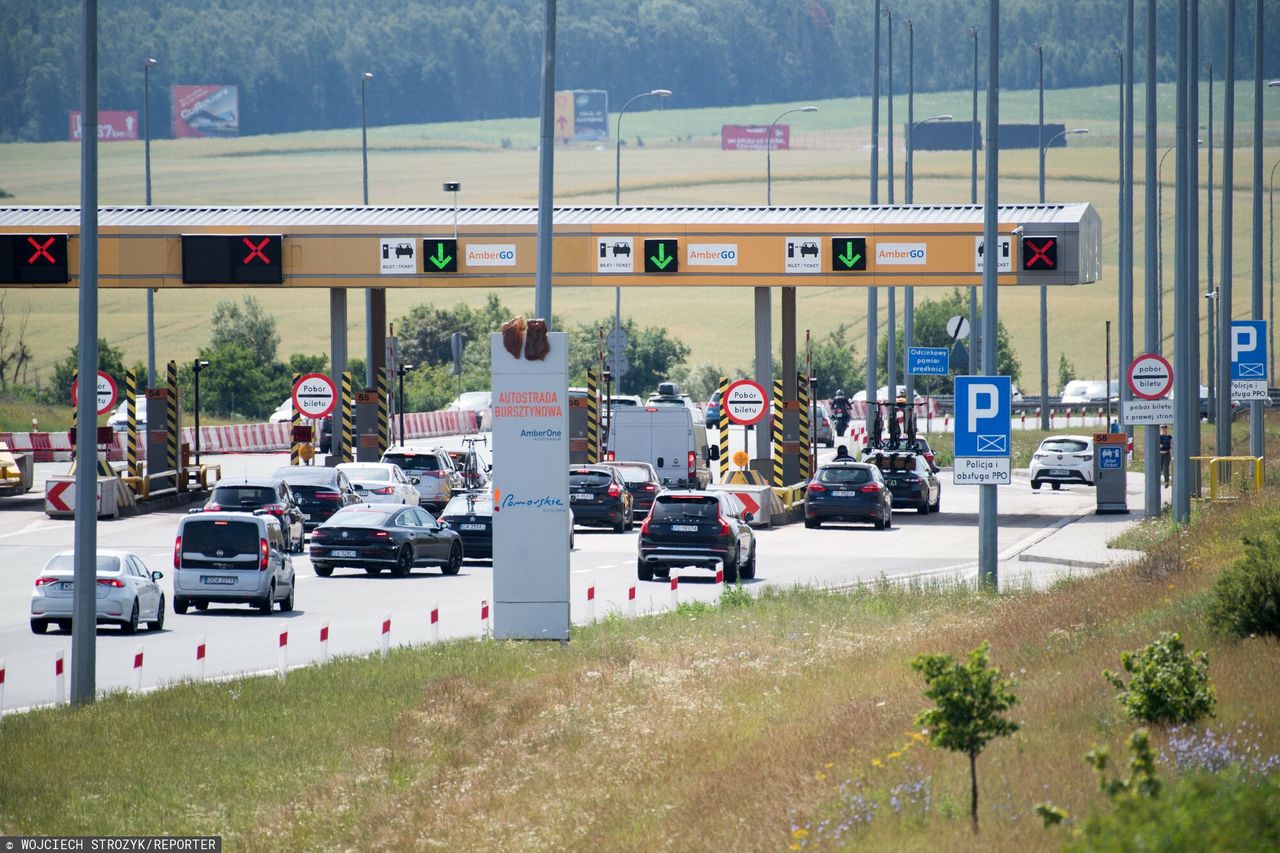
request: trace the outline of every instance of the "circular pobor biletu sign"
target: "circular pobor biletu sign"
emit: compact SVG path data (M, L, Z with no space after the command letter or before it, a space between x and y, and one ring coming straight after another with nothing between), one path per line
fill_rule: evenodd
M747 426L755 424L762 420L768 412L768 397L761 385L753 380L743 379L730 383L725 394L725 408L728 419L734 423Z
M332 379L322 373L308 373L300 377L293 387L292 398L295 410L303 417L317 419L326 417L334 410L338 397L337 390Z
M1130 364L1127 377L1129 387L1134 396L1146 400L1156 400L1165 397L1173 386L1173 370L1168 360L1158 354L1149 353L1136 356Z
M116 382L107 372L99 370L96 377L96 411L99 416L105 414L115 407L118 394L118 388ZM73 382L72 393L73 406L78 406L78 379Z

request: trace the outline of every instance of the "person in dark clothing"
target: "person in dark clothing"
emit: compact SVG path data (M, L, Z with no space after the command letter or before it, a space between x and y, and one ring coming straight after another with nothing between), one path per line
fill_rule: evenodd
M1169 433L1169 427L1163 424L1160 428L1159 443L1159 459L1161 476L1165 487L1169 487L1171 475L1172 437Z
M853 461L853 457L849 453L847 446L841 443L837 448L836 456L834 457L834 461Z

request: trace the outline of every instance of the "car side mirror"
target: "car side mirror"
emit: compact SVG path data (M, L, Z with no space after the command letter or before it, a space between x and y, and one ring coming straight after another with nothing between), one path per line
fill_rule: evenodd
M195 507L197 508L192 508L187 511L187 515L193 515L200 514L205 511L202 507Z
M164 577L163 571L151 571L151 579L154 581L158 581Z
M419 485L421 481L420 478L415 476L410 478L411 484L415 485Z
M714 461L719 459L719 445L710 445L707 450L709 459Z
M750 511L746 511L741 516L744 522L748 523L752 521L754 517Z

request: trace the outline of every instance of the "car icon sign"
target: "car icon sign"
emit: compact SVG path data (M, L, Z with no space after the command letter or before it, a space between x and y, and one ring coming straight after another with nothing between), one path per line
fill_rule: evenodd
M613 244L611 248L611 252L613 256L631 256L631 247L629 243L619 241Z
M398 243L395 248L395 254L397 258L406 256L413 257L414 251L413 245L409 243Z
M810 256L817 257L819 253L817 242L807 241L800 244L800 257Z

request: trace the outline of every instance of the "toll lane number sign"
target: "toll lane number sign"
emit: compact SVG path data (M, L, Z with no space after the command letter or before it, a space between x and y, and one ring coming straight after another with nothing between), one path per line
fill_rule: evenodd
M736 381L728 386L725 395L725 409L728 419L734 423L747 426L755 424L764 418L768 411L768 398L763 387L759 383L745 379Z

